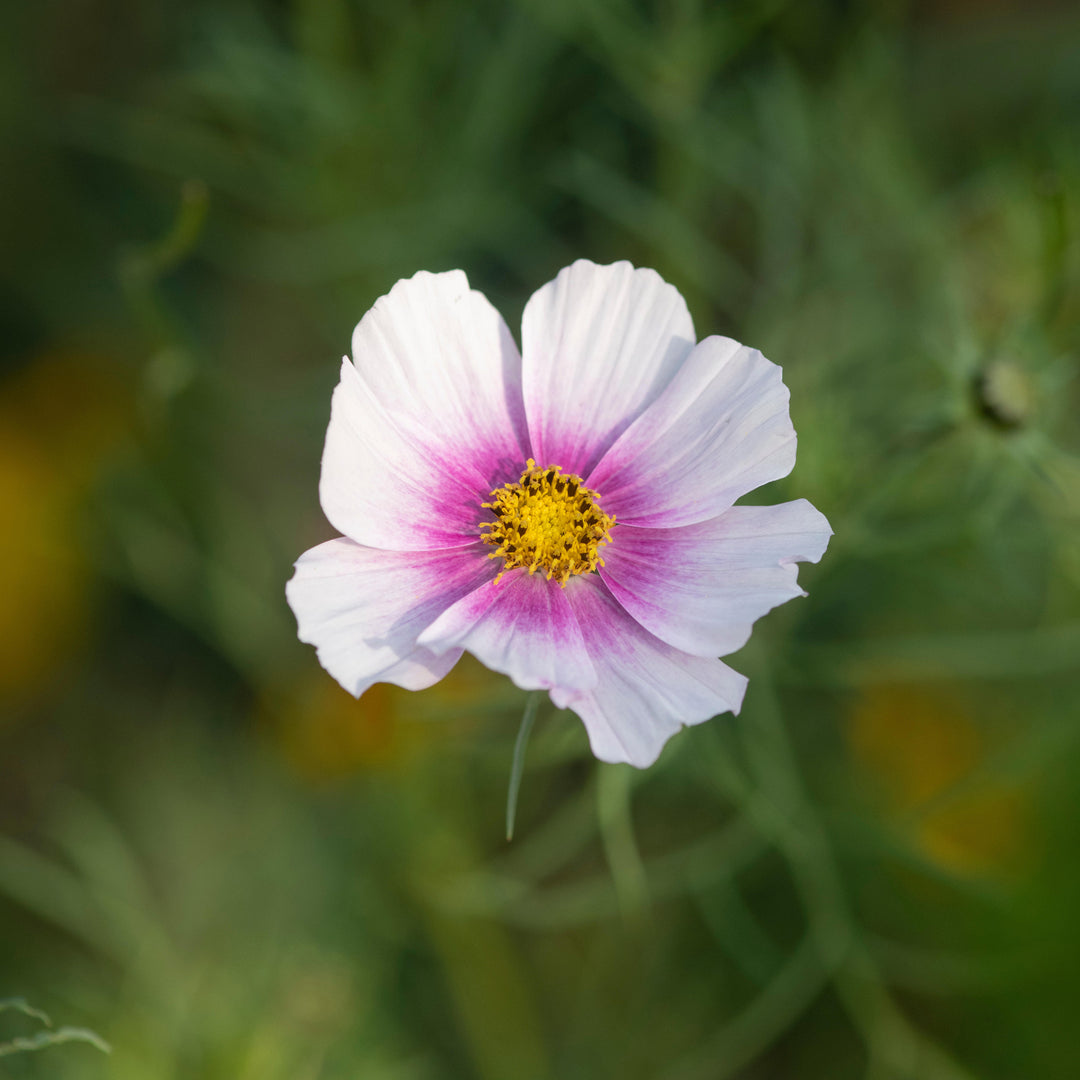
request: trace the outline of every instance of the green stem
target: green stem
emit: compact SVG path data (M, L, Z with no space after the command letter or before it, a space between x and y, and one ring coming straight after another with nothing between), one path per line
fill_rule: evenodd
M532 691L528 698L515 744L508 792L506 812L506 838L509 843L513 837L517 804L528 741L539 706L540 691Z

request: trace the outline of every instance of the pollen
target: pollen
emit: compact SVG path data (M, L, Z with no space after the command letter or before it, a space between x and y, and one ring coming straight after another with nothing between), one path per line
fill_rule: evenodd
M604 565L598 549L610 540L610 531L616 519L604 513L598 505L599 495L586 487L577 475L563 474L559 465L539 469L530 457L518 483L507 484L491 492L491 501L481 504L494 513L495 521L481 524L484 542L495 548L488 558L502 558L505 566L496 579L496 583L507 570L523 567L531 574L539 570L563 587L572 575L589 573Z

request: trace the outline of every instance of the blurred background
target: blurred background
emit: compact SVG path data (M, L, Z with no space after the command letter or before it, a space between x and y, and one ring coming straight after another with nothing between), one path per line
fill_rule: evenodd
M0 1075L78 1080L598 1080L1057 1078L1080 1076L1080 387L1080 11L1071 3L995 0L478 0L45 0L3 6L0 56L0 989L109 1041L111 1057L82 1042L0 1057ZM837 533L823 563L800 571L809 596L767 616L732 665L752 677L744 712L681 733L648 772L595 763L576 717L543 705L530 748L513 844L502 836L506 786L524 694L466 659L441 685L417 695L380 685L355 703L297 640L282 588L300 551L332 535L316 501L319 460L332 388L354 324L377 297L417 269L464 268L516 329L527 296L578 256L654 266L686 296L700 336L722 332L758 347L784 367L801 448L794 475L752 499L810 498ZM0 1011L0 1049L41 1029L33 1016Z

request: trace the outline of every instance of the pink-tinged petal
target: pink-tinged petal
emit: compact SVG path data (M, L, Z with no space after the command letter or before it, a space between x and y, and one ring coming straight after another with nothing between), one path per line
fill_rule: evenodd
M411 690L422 689L440 680L459 658L461 650L448 650L438 655L416 644L419 633L441 613L496 573L483 545L437 551L401 553L365 547L343 538L324 543L304 553L296 563L295 575L286 585L287 599L297 619L300 640L316 646L320 663L345 689L357 696L377 681L392 682Z
M692 524L718 516L743 495L765 483L787 475L795 463L796 437L788 412L789 391L782 381L782 370L759 353L727 338L711 337L698 344L661 396L622 436L587 479L588 486L600 492L602 509L622 523L666 527Z
M445 649L466 649L491 669L505 673L522 689L548 689L558 685L580 690L595 685L597 676L587 656L581 630L567 600L566 591L540 573L529 575L524 568L506 572L498 583L487 583L446 610L418 637L421 645L437 653Z
M567 472L585 477L617 438L669 383L694 346L694 327L682 296L653 270L633 268L627 261L604 267L580 259L531 296L523 315L522 340L524 393L534 457L540 465L558 464Z
M753 623L771 609L804 593L797 584L797 562L820 560L833 534L825 517L804 499L772 506L734 506L715 518L689 526L659 529L617 524L604 554L605 564L600 574L614 596L640 624L670 645L698 656L715 657L739 650L749 637Z
M724 711L739 712L748 680L717 659L697 657L675 649L654 636L625 611L595 576L572 578L565 591L584 634L587 651L599 677L596 686L583 692L561 687L551 690L551 699L558 707L573 709L584 721L594 755L605 762L626 762L642 769L654 763L667 739L685 725L698 724Z
M505 322L481 293L470 290L464 272L422 273L399 283L362 318L353 335L354 362L343 363L341 380L334 395L323 460L320 497L325 514L334 526L358 543L393 550L428 550L468 543L476 538L481 503L495 487L518 477L529 452L521 390L521 359Z

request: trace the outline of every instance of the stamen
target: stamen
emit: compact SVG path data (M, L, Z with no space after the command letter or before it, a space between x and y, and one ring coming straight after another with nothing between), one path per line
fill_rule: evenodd
M507 484L491 492L491 501L480 504L493 512L496 520L480 524L484 542L496 548L488 557L504 559L504 568L496 578L496 583L507 570L525 566L530 574L542 569L549 580L555 579L563 588L571 575L591 573L604 564L598 549L610 541L610 532L616 517L605 514L598 504L599 494L586 488L581 478L571 474L563 476L559 465L537 470L534 459L529 459L519 481Z

